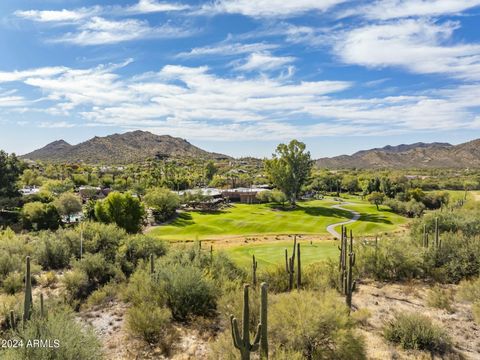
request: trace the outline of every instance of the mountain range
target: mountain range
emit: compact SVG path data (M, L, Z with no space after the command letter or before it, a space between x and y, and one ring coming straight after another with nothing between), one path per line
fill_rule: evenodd
M178 157L197 158L217 160L232 158L226 155L206 151L195 146L183 139L166 135L157 135L140 130L121 134L115 134L103 137L96 137L76 145L71 145L63 140L58 140L51 143L42 148L21 156L25 159L59 163L74 163L81 162L89 164L125 164L144 161L153 158ZM316 160L316 165L321 168L336 169L356 168L360 169L391 168L405 169L410 168L480 168L480 139L457 145L436 142L432 143L419 143L398 145L359 151L351 155L344 155Z
M96 137L76 145L72 145L63 140L57 140L39 149L22 156L22 158L32 160L59 163L76 163L81 162L89 164L126 164L145 161L150 158L181 157L211 159L228 159L230 156L205 151L191 144L187 141L183 139L166 135L156 135L149 132L139 130L120 134L115 134L103 137Z
M321 168L335 169L346 168L357 168L361 169L376 168L395 168L399 169L416 168L480 168L480 139L457 145L452 145L448 143L417 143L408 145L404 144L396 146L389 146L360 151L350 155L344 155L328 158L321 158L316 161L316 165Z

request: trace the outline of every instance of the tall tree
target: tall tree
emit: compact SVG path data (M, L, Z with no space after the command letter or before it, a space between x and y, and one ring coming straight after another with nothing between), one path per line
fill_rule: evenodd
M272 159L265 161L266 172L275 186L286 194L291 204L294 206L299 195L301 188L306 182L310 174L313 163L311 159L310 152L305 152L305 144L296 140L292 140L288 145L284 144L279 144Z
M98 220L105 223L114 223L118 226L125 229L128 233L135 233L140 231L145 213L144 207L143 206L139 199L134 197L128 192L124 194L117 192L111 192L105 199L96 203L95 208L95 215Z
M17 186L17 182L21 174L23 169L23 165L18 159L15 154L8 155L5 151L0 151L0 208L4 207L2 204L6 205L10 204L12 199L17 198L19 194Z

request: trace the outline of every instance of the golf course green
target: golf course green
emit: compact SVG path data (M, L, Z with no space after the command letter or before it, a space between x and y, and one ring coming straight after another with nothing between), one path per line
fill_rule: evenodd
M252 262L252 255L255 255L259 268L271 268L272 266L285 264L285 249L287 249L290 257L292 253L293 241L279 241L255 244L245 244L238 246L229 247L225 249L226 253L240 266L245 267L251 266ZM301 253L302 265L306 265L317 262L324 259L338 256L338 242L330 240L319 240L310 242L298 240L301 245Z
M182 212L170 223L152 228L148 233L158 238L171 241L202 240L213 240L237 236L293 234L318 235L328 235L326 227L331 224L341 223L352 218L352 213L346 209L354 209L362 214L360 219L349 226L359 235L371 235L381 232L394 231L400 225L406 223L407 219L392 212L385 207L381 207L378 211L375 206L358 199L348 199L349 204L342 205L345 209L335 209L330 207L340 203L331 198L321 200L301 201L295 209L284 209L278 205L268 204L234 204L230 207L219 211L206 212L196 211Z

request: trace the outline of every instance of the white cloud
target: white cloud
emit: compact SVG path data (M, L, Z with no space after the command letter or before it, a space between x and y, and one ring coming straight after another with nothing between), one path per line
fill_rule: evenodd
M235 70L240 71L267 71L276 70L294 62L296 60L295 57L287 57L275 56L268 52L256 52L251 54L248 58L245 63L235 66Z
M33 21L47 23L78 23L83 20L88 19L94 16L105 15L113 15L122 16L136 14L144 14L160 12L169 12L186 10L190 8L188 5L177 3L161 2L153 0L139 0L136 4L128 6L103 6L99 5L88 7L84 7L68 10L69 9L55 10L18 10L13 13L18 17Z
M235 140L239 138L275 140L297 137L307 138L321 136L356 135L382 135L416 131L475 129L479 127L477 110L480 105L480 84L465 85L419 94L391 96L372 98L339 98L334 94L350 88L355 84L342 81L322 81L300 82L289 79L274 78L264 75L252 78L216 76L208 67L188 67L176 65L165 66L160 71L147 73L131 77L122 77L116 71L131 62L127 60L124 64L99 66L89 69L66 69L60 73L56 73L18 77L16 81L38 90L44 97L40 103L18 98L18 105L22 112L33 113L43 111L50 115L50 120L39 125L44 127L65 126L113 126L127 128L142 128L189 138L219 140ZM15 93L3 93L0 98L14 97ZM29 101L29 107L22 106L21 101ZM15 111L15 107L9 106L7 111ZM15 99L3 100L12 103Z
M178 3L174 3L160 2L153 0L139 0L138 3L129 7L123 8L120 9L120 12L139 14L162 12L177 11L186 10L190 8L188 5Z
M61 9L63 10L36 10L16 11L14 14L19 17L29 20L40 22L55 22L62 23L77 22L83 19L99 14L103 10L98 6L87 8L80 8L73 10Z
M259 52L271 50L278 48L279 46L275 44L263 43L242 43L234 42L236 43L221 42L221 43L211 46L200 47L194 48L191 51L178 54L177 57L195 57L215 55L228 56L238 55L243 54L255 52Z
M436 16L460 13L473 7L480 6L480 0L378 0L362 8L358 8L351 11L351 14L361 14L370 19L377 19L382 20L395 19L407 17L424 16Z
M58 42L69 43L82 46L95 45L110 44L141 39L152 38L176 38L191 35L191 31L175 27L168 24L157 27L151 27L147 21L134 19L117 20L108 20L101 17L94 17L87 22L79 26L77 32L73 32L67 33L56 39L51 41Z
M312 11L324 11L348 0L254 0L219 0L211 4L203 6L203 13L235 13L253 17L290 17L303 14Z
M334 47L335 52L344 63L355 64L373 68L378 67L395 66L404 68L414 73L427 74L444 74L467 80L480 80L480 44L450 44L452 33L460 26L455 22L445 22L440 24L424 19L408 19L379 24L368 25L341 33L337 38Z
M27 70L20 71L4 72L0 72L0 83L5 82L9 82L20 81L30 77L40 76L40 77L57 75L64 72L69 68L63 67L42 67L44 68L39 68Z

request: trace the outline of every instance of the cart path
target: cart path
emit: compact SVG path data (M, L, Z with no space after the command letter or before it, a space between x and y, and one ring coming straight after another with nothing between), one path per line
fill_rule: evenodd
M358 212L354 210L344 208L341 206L348 205L356 205L353 203L347 203L349 202L345 203L334 205L330 208L340 209L341 210L347 211L353 214L353 216L350 220L342 222L332 224L327 226L326 230L333 236L337 238L341 238L341 234L336 231L335 228L342 225L346 225L351 224L355 222L360 218L361 214Z

